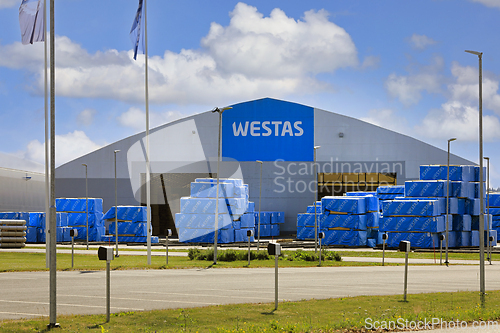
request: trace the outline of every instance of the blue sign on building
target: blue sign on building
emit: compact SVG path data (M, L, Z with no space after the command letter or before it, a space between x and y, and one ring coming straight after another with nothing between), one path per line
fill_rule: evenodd
M257 160L268 161L282 160L287 161L313 161L314 131L314 109L308 106L272 99L267 98L233 105L231 109L224 111L223 116L222 139L222 156L240 161L253 161Z

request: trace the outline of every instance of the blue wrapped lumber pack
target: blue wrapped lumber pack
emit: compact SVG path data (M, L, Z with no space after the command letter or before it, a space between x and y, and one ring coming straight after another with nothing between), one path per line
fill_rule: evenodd
M190 185L190 196L181 198L180 203L180 213L175 215L175 224L178 231L180 242L193 243L213 243L215 239L215 229L217 223L217 243L223 243L244 242L248 241L247 230L255 230L257 223L258 213L255 213L255 203L249 201L249 193L248 186L240 179L221 179L217 188L217 179L207 178L198 178ZM272 234L271 229L279 236L279 226L271 228L272 223L284 223L284 213L262 212L261 217L261 223L270 227L261 227L261 232ZM218 214L218 220L215 219L216 210ZM219 195L219 201L216 200ZM250 240L254 240L253 236Z
M56 198L56 212L87 212L87 202L88 204L88 212L96 213L103 212L103 200L100 198L88 198L88 200L85 198Z
M103 200L99 198L56 198L56 210L65 216L61 215L62 225L67 226L69 230L74 229L78 231L78 234L75 240L87 240L87 215L88 217L88 229L89 241L94 242L100 242L103 235L105 235L105 229L103 217ZM87 205L88 207L88 215L87 212Z

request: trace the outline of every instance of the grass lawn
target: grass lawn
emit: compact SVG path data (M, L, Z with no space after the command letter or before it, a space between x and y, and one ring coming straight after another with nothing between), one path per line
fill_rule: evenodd
M486 297L486 304L484 308L479 307L479 294L475 292L463 292L408 295L408 302L402 302L402 295L392 296L367 296L279 303L278 311L274 311L274 304L236 304L184 309L176 309L112 314L110 322L105 324L105 315L79 316L58 316L57 320L62 326L54 332L117 332L121 333L136 332L300 332L348 332L362 332L363 328L390 327L402 325L410 329L414 325L424 325L425 320L430 323L439 322L434 328L440 328L440 324L465 326L471 327L474 320L491 321L500 320L500 291L490 291ZM48 319L7 321L0 322L0 331L5 332L45 332Z

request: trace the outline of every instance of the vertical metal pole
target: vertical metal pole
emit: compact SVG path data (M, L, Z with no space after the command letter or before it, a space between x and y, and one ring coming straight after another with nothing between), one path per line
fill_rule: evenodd
M275 310L279 309L278 308L278 255L275 255Z
M484 196L483 189L484 185L483 174L483 129L482 118L483 118L482 111L482 52L479 55L479 132L480 148L479 146L480 154L479 158L480 162L480 181L479 185L480 189L480 222L479 220L480 226L479 225L480 238L480 284L481 304L484 308L485 298L485 278L484 255Z
M48 70L47 47L47 28L46 1L44 1L44 98L45 120L45 222L46 264L46 268L50 268L50 237L49 233L50 225L50 178L49 180L50 174L49 168L50 162L49 149L49 114L48 99L49 101L48 92Z
M169 257L168 253L169 241L168 239L169 235L169 231L167 228L166 237L166 263L168 266Z
M216 197L216 204L215 221L214 244L214 264L217 264L217 250L218 232L218 228L219 206L219 196L220 170L219 166L220 164L221 138L222 116L222 112L224 111L217 108L217 112L219 113L219 119L218 142L218 151L217 170L217 174Z
M250 244L250 240L251 236L247 236L248 240L248 266L250 266L251 252Z
M262 161L258 161L256 162L260 163L260 184L259 203L259 212L258 219L257 238L258 242L257 243L257 251L259 251L260 245L260 236L261 218L261 206L262 188L262 171L263 163Z
M383 241L383 255L382 262L382 266L384 266L385 262L385 252L386 242L384 238Z
M488 245L488 250L487 248L488 254L487 259L491 266L491 253L492 253L490 237L490 212L489 195L490 181L489 177L490 173L490 162L489 157L485 157L483 158L487 160L487 210L487 215L488 223L487 221L488 229L487 233Z
M57 279L56 274L57 270L56 257L56 243L57 239L56 220L55 191L55 43L54 0L50 0L50 77L50 161L50 230L50 289L50 327L57 327L57 303L56 299Z
M110 260L107 260L106 263L106 323L109 323L110 319Z
M114 153L114 159L115 187L115 234L116 252L115 257L119 257L118 246L118 229L117 210L117 169L116 164L117 166L116 159L116 153L120 151L121 150L115 150Z
M321 262L322 248L321 243L322 239L320 237L319 239L319 266L321 266Z
M404 286L404 300L406 303L407 299L407 285L408 267L408 252L405 252L405 269Z
M316 208L317 196L317 183L315 187L314 207L314 224L315 244L315 253L317 252L318 242L318 235L317 216ZM316 163L316 147L314 147L314 171L315 183L317 182Z
M73 269L74 265L74 238L72 235L71 239L72 237L72 250L71 255L72 253L71 259L72 257L71 266Z
M445 263L447 267L449 264L448 258L449 234L449 223L448 219L449 211L449 167L450 161L449 163L450 157L450 140L448 140L448 145L447 166L447 183L446 192L447 190L446 197L446 247L446 256Z
M440 265L442 265L442 244L443 242L441 238L440 239Z
M85 170L86 188L86 248L88 251L89 247L89 230L88 217L89 213L88 202L88 187L87 168L87 164L83 164L81 165L85 166Z
M149 104L148 81L148 52L147 17L147 0L144 0L144 21L145 43L145 97L146 119L146 179L147 223L147 264L151 266L151 232L152 234L151 225L151 209L150 186L150 174L149 141Z

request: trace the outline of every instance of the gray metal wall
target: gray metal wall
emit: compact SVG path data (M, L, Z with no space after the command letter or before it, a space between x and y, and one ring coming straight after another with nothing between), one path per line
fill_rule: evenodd
M0 211L5 212L41 212L45 211L45 178L44 174L33 172L16 170L10 169L0 168Z
M317 151L318 172L397 172L397 183L402 185L406 179L418 179L420 164L446 164L447 152L415 139L353 118L315 108L315 145L322 146ZM82 163L88 164L89 196L104 198L105 211L114 205L114 165L113 150L121 150L117 155L118 205L138 205L140 198L141 174L145 172L145 155L144 132L112 144L61 166L56 171L56 197L85 197L85 171ZM206 112L154 128L150 132L150 156L152 173L210 173L216 175L218 124L217 114ZM314 202L314 174L311 162L290 161L286 162L264 162L262 169L262 211L285 211L286 224L281 228L283 234L294 233L296 229L296 216ZM221 177L243 178L250 190L250 200L254 201L258 211L260 170L260 165L254 161L248 162L222 161ZM179 212L178 198L169 197L169 203L173 213ZM474 164L458 156L451 155L451 164Z

